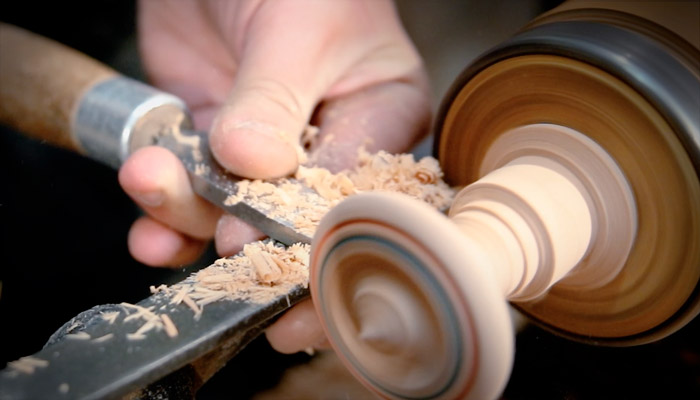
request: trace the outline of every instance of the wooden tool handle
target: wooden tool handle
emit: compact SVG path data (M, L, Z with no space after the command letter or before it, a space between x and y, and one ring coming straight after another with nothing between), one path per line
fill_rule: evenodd
M59 43L12 25L0 23L0 122L8 125L28 135L71 150L82 152L81 147L72 135L72 124L76 108L83 94L98 82L117 75L116 71L77 51Z

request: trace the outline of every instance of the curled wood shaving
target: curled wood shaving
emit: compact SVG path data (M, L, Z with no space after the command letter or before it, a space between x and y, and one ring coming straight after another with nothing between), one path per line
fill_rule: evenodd
M199 176L206 175L211 171L211 167L207 165L202 163L199 163L195 165L195 172L194 170L195 175Z
M153 306L147 308L141 306L128 303L121 303L122 306L129 310L133 310L137 311L124 318L124 322L136 319L142 319L146 322L138 328L135 332L129 333L125 336L130 340L142 340L146 338L146 333L155 330L157 331L164 330L167 335L171 337L177 336L178 332L175 325L168 315L164 314L155 314L153 311ZM165 291L166 293L170 293L170 291ZM186 295L184 299L188 298Z
M102 312L101 315L102 319L109 322L110 325L114 323L119 315L121 313L118 311L113 311L109 312Z
M157 287L156 287L153 285L150 286L150 291L152 294L156 294L162 292L166 292L166 294L169 290L168 286L164 284L162 284Z
M199 319L202 313L202 308L200 308L197 304L190 296L186 295L183 297L183 301L194 313L194 317L195 319Z
M146 308L141 306L128 303L122 301L121 305L128 309L132 309L137 311L135 313L131 314L124 318L125 322L136 319L143 318L147 320L151 320L159 318L153 312L153 306Z
M436 159L432 157L425 157L417 161L412 154L392 154L381 151L374 155L360 149L357 167L334 174L324 168L302 165L298 169L293 179L283 178L271 181L253 180L243 180L238 183L237 193L227 198L224 204L233 205L244 200L268 216L280 220L288 220L295 230L312 237L322 217L337 203L354 194L369 191L393 191L403 193L423 201L441 210L446 210L454 197L455 191L442 180L443 174Z
M181 303L187 294L190 289L189 287L182 287L177 294L177 295L174 296L170 302L172 304L176 304L176 305Z
M244 248L244 255L249 259L255 270L258 280L264 283L271 284L278 281L284 277L289 270L289 267L275 256L263 251L258 247L247 245ZM232 281L233 277L229 275Z
M92 341L96 343L100 343L105 342L109 340L114 337L114 335L113 333L109 333L94 339Z
M41 359L31 356L26 356L14 361L12 361L7 363L7 366L11 368L15 371L27 374L33 374L37 368L44 368L49 365L49 361Z
M178 335L178 331L175 325L170 317L166 314L161 314L160 317L162 321L165 331L168 336L172 338L176 337Z
M319 128L311 125L307 125L302 134L299 141L295 146L297 155L298 163L300 164L304 164L308 162L308 155L306 151L307 148L311 147L316 140L320 132Z
M251 243L244 246L244 250L238 256L218 259L212 265L197 272L184 281L175 285L171 288L175 294L170 303L175 303L180 299L192 299L200 315L204 306L213 302L226 299L237 299L260 303L264 303L288 292L299 284L305 288L308 284L309 245L301 244L285 247L268 240Z
M178 124L170 129L170 132L175 140L184 145L192 147L192 156L193 160L197 162L201 162L203 158L200 147L201 140L199 136L193 135L184 135L179 127L181 125Z
M65 334L65 339L87 340L91 339L91 335L86 332L79 332L75 333Z

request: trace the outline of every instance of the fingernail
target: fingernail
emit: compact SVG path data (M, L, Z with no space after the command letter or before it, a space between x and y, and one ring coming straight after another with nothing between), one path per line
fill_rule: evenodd
M225 131L245 131L278 139L288 142L290 141L289 135L285 132L280 130L279 127L255 120L247 120L243 121L237 121L224 125L223 127Z
M165 197L162 191L155 191L154 192L140 193L133 195L136 201L141 204L145 206L152 207L157 207L163 204Z

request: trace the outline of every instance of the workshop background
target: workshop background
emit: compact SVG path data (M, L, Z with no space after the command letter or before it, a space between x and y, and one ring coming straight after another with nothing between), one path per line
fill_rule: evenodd
M126 249L127 230L140 211L120 189L114 170L71 153L29 139L4 127L0 127L0 358L0 365L39 350L53 332L75 315L98 304L140 301L149 295L149 286L177 282L199 267L207 266L217 257L212 248L193 265L176 271L146 267L133 260ZM535 326L527 325L517 336L515 365L503 399L555 399L700 398L700 323L697 319L683 330L657 343L631 348L594 347L561 339ZM559 1L538 0L450 1L397 0L398 7L408 31L423 55L432 81L436 107L452 81L467 64L481 52L507 38L530 19L557 5ZM364 398L370 395L350 378L332 353L284 355L274 352L261 335L200 390L197 399ZM0 18L55 39L95 57L128 76L144 79L136 52L134 2L121 0L64 2L1 2ZM431 137L413 150L419 158L432 152Z

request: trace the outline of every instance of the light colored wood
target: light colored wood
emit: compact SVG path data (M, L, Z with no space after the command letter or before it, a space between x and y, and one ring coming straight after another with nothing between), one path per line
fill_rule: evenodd
M448 111L442 130L438 153L447 181L455 185L465 185L476 181L489 172L483 166L487 154L499 137L515 128L545 121L550 124L566 126L584 134L600 145L617 163L629 182L636 201L639 226L632 250L621 272L605 285L587 290L563 284L554 286L544 297L532 302L520 302L515 305L532 319L555 329L557 333L579 340L614 341L622 343L644 343L665 337L680 328L698 313L700 306L697 301L685 308L700 280L700 196L700 182L688 154L668 123L652 104L619 79L593 66L563 57L534 55L517 57L500 62L482 71L464 85ZM665 322L680 310L682 315L672 325ZM603 243L607 246L617 246L615 237Z
M512 366L514 339L509 310L494 270L490 268L492 255L478 241L466 236L440 212L420 201L399 193L369 192L351 196L329 211L321 222L312 244L310 286L315 306L330 342L343 362L357 379L384 398L440 398L485 399L497 398L505 386Z
M448 183L466 187L456 198L449 218L422 211L420 204L389 194L362 194L350 197L329 212L318 229L312 247L311 290L326 333L343 362L361 382L385 398L415 398L431 394L426 388L444 388L444 398L498 398L509 376L508 357L512 360L512 342L502 336L500 308L506 298L543 326L568 337L597 344L638 344L658 340L681 328L700 311L700 182L688 153L666 119L653 103L613 74L563 55L518 55L489 64L486 59L462 76L446 107L436 151ZM604 12L579 13L571 19L610 23L650 34L690 64L697 65L698 2L614 2L572 1L530 25L555 21L562 9L599 8ZM432 359L422 359L421 345L409 338L416 333L426 345L455 343L446 309L454 311L466 321L457 335L474 345L470 353L457 355L466 365L452 387L444 387L425 370L410 364L411 355L448 375L455 371L439 345ZM513 141L511 133L540 123L574 130L578 141L556 147L557 135ZM413 372L418 378L410 382L400 380ZM405 321L413 314L420 329ZM447 275L431 286L431 277ZM631 12L627 17L610 10ZM429 271L428 277L416 271Z
M77 106L83 94L96 83L116 75L115 71L93 59L77 51L57 42L12 25L0 22L0 121L29 136L76 151L82 151L72 135L72 123Z
M593 234L593 217L584 195L568 177L553 168L543 166L533 162L517 162L494 171L460 192L451 211L451 221L455 223L465 236L480 243L493 261L484 267L497 269L504 298L536 299L544 294L554 284L576 267L588 250Z

